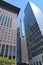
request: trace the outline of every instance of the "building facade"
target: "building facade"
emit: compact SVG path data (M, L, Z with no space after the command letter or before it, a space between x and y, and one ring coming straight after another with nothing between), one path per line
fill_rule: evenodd
M17 65L28 65L28 60L27 47L26 42L26 38L24 34L23 22L21 18L20 20L20 26L17 30Z
M20 64L22 59L21 56L21 43L20 32L20 27L18 27L17 30L17 64L19 65Z
M25 11L24 24L25 28L26 40L27 44L26 42L27 46L28 56L29 65L42 65L43 63L43 15L39 8L37 6L30 2L28 2L27 7L26 5Z
M16 20L17 22L17 17L20 9L15 6L12 5L4 1L0 1L0 56L1 56L5 57L3 56L10 58L15 58L15 55L16 51L15 53L17 41L17 26L16 22L17 24Z

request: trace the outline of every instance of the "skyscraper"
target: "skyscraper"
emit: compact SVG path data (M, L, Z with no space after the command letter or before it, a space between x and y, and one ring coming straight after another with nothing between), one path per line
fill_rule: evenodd
M15 6L13 6L13 5L6 2L2 0L0 0L0 56L1 56L5 57L3 56L10 58L15 58L15 53L17 41L17 27L16 22L17 24L16 20L17 22L17 17L20 10L20 9Z
M20 32L20 27L18 27L17 30L17 65L19 65L20 64L22 59L21 56L21 43Z
M21 18L20 20L20 28L18 28L17 35L17 64L20 65L28 65L28 60L27 47L26 42L26 38L23 31L24 31L23 24L23 22Z
M43 14L38 7L31 2L28 2L27 7L26 5L25 11L24 24L25 28L26 40L27 44L26 42L27 46L28 56L29 65L42 65L43 63Z

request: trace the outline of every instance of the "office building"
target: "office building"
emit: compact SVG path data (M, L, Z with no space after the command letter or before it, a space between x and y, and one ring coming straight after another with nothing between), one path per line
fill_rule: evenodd
M27 6L26 7L24 13L25 11L24 24L25 28L26 40L27 44L26 42L27 45L28 57L28 59L29 65L43 65L43 14L38 7L31 2L28 2Z
M17 30L17 64L19 65L21 62L21 58L22 60L21 55L21 44L20 33L20 27L18 27Z
M17 22L17 17L20 10L19 8L13 5L6 2L2 0L0 0L0 56L1 56L5 57L3 56L10 58L15 58L16 54L14 53L16 53L16 49L17 39L17 26L16 22L17 24L16 20Z
M18 28L17 35L17 64L20 65L28 65L28 60L27 47L26 42L26 38L23 32L24 30L23 26L24 28L22 19L20 19L20 28Z

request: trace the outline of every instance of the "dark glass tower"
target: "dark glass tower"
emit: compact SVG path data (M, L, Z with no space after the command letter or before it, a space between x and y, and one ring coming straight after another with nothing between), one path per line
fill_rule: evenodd
M42 55L43 57L43 25L42 27L43 23L43 15L39 8L37 6L30 2L29 1L25 9L24 25L25 27L26 40L27 44L26 42L27 46L28 55L29 65L37 65L35 64L39 65L42 65L43 63L42 59L43 61Z

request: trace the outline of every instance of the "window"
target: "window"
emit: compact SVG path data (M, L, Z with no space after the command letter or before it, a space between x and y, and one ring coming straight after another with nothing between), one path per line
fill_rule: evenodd
M1 22L1 25L3 25L3 22Z
M2 41L0 38L0 43Z
M9 37L10 37L9 33L8 36Z
M5 16L4 26L6 26L7 20L7 16Z
M1 24L2 26L4 22L3 23L5 16L6 15L1 15L3 16Z
M1 27L0 29L1 31Z
M9 27L9 22L8 20L7 27Z
M10 46L9 55L10 56L12 56L12 46Z
M10 26L11 28L12 23L12 19L11 17Z
M1 51L1 43L0 45L0 53Z
M1 48L1 43L0 46Z
M42 64L43 62L43 54L42 56Z
M10 37L13 38L13 36Z
M6 39L6 37L3 38Z
M39 65L42 65L41 61L39 61Z
M2 57L3 56L5 47L5 45L2 45L1 52Z
M3 29L2 32L3 33L4 33Z
M13 46L13 56L15 56L15 46Z
M2 18L2 14L0 17L0 22Z
M5 33L5 38L7 36Z
M4 44L6 41L7 40L3 40Z
M10 35L10 32L9 33Z
M3 30L4 32L4 27Z
M12 44L12 40L10 43Z
M4 26L6 26L6 22L5 20Z
M35 65L35 63L33 64Z
M14 44L16 44L16 41L14 41Z
M10 46L6 45L5 56L9 55L8 54L8 51L9 47Z
M38 65L38 62L36 62L36 65Z
M16 41L16 39L13 40Z
M6 42L9 43L9 41Z
M11 27L12 21L10 17L8 17L7 26L7 27Z

